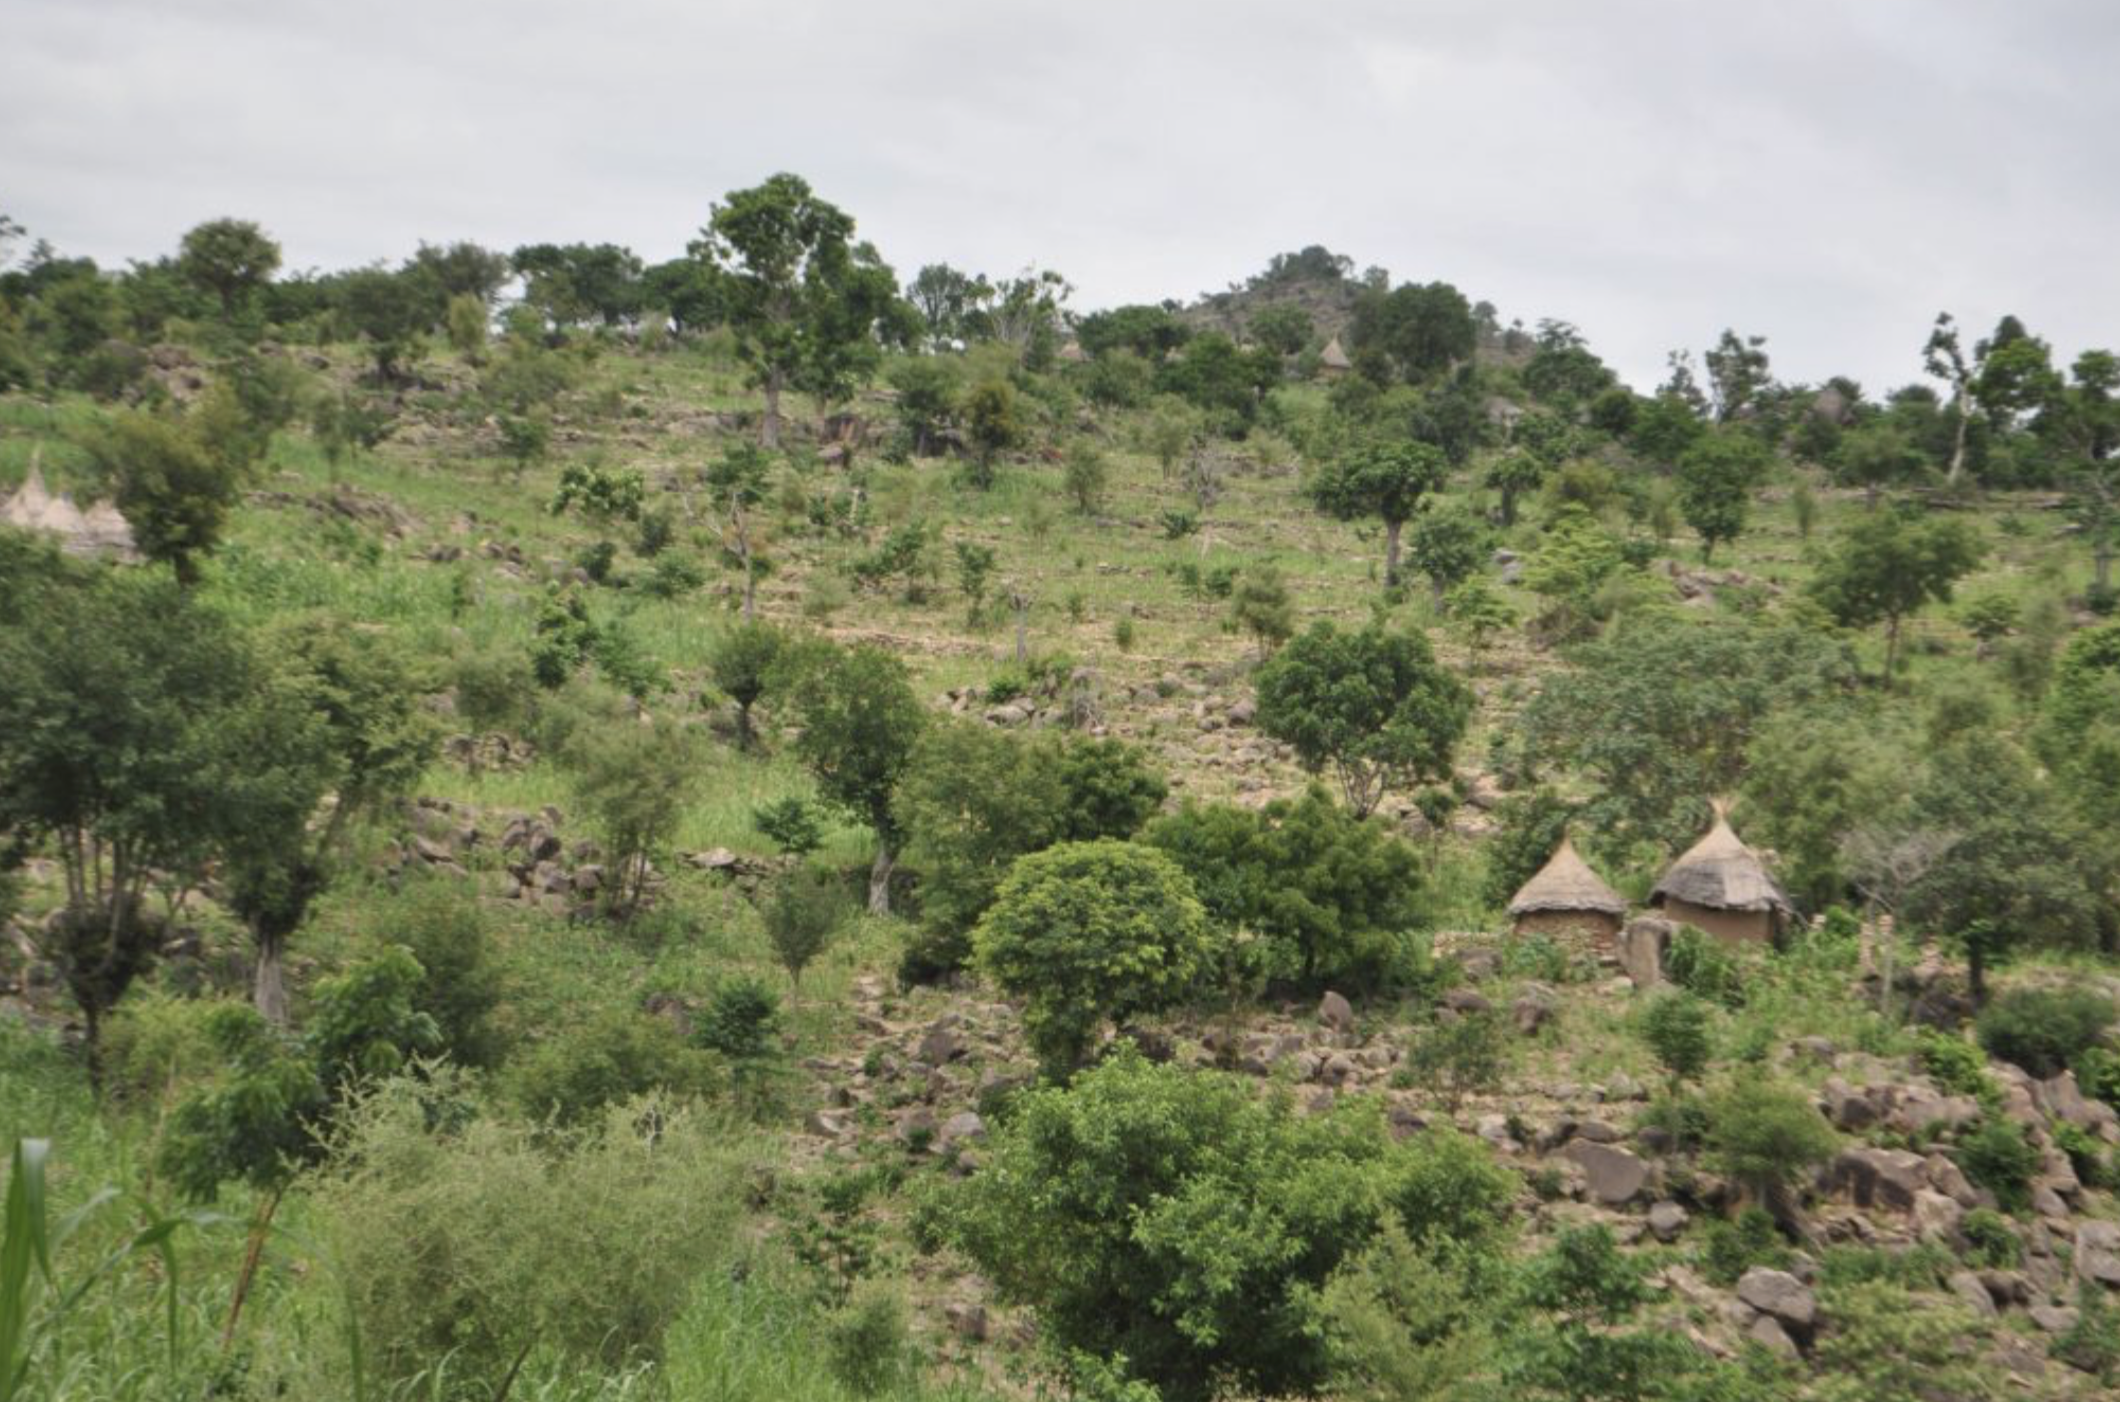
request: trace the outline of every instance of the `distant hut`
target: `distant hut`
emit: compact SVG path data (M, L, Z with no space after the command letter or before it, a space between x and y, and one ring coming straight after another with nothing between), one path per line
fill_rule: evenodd
M1338 337L1334 336L1327 343L1320 354L1319 365L1321 371L1327 378L1335 378L1351 372L1354 368Z
M1649 901L1674 922L1693 925L1728 942L1772 942L1794 909L1756 854L1741 841L1727 823L1726 805L1719 801L1714 805L1715 821L1709 833L1673 863L1653 889Z
M1628 906L1580 857L1565 834L1547 863L1516 892L1508 907L1517 935L1542 934L1588 939L1605 948L1614 945Z
M1086 363L1090 358L1078 342L1071 340L1061 346L1057 354L1058 360L1064 363L1073 364Z

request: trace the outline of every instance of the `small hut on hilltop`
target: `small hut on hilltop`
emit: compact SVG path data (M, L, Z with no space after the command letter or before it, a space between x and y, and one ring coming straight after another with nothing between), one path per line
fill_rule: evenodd
M1717 801L1713 828L1670 866L1654 888L1648 900L1674 922L1691 925L1728 942L1772 942L1793 912L1793 906L1756 854L1741 841L1728 824L1725 805Z
M1333 336L1327 343L1320 354L1319 365L1321 372L1328 378L1337 377L1351 372L1354 366L1342 346L1338 336Z
M1565 834L1547 863L1515 894L1508 907L1516 935L1540 934L1589 939L1605 949L1614 945L1628 906L1580 857Z

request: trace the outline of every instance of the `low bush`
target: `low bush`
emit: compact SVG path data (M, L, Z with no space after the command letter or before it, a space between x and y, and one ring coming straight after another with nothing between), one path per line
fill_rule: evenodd
M1734 1010L1744 1005L1746 996L1744 972L1739 958L1704 932L1692 926L1684 926L1673 936L1665 957L1664 972L1671 982L1691 993Z
M449 1374L468 1384L493 1388L518 1354L534 1343L587 1363L624 1364L652 1354L694 1279L731 1254L749 1176L737 1138L701 1112L664 1100L633 1101L557 1138L486 1117L445 1135L429 1127L430 1088L399 1080L362 1102L344 1130L343 1151L312 1184L315 1219L337 1262L373 1362L391 1379L408 1379L447 1360Z
M547 1038L516 1057L502 1078L507 1098L533 1119L566 1127L597 1118L607 1106L656 1091L677 1098L706 1094L721 1084L712 1055L688 1048L678 1030L666 1020L622 1008L609 1008L552 1028Z
M2001 1116L1989 1115L1959 1136L1956 1145L1955 1160L1971 1182L1992 1192L2003 1207L2016 1213L2030 1207L2030 1188L2043 1163L2043 1156L2018 1124Z
M1981 1045L1994 1058L2012 1063L2043 1079L2058 1074L2079 1056L2096 1046L2115 1020L2116 1010L2110 998L2086 987L2047 989L2015 988L1999 993L1980 1015L1975 1028Z
M1793 1256L1770 1214L1756 1207L1746 1207L1734 1218L1714 1221L1706 1227L1700 1257L1701 1271L1710 1281L1726 1288L1732 1287L1746 1271L1756 1266L1786 1270Z
M1916 1056L1922 1068L1941 1089L1953 1094L1974 1096L1985 1104L1995 1099L1999 1091L1988 1071L1985 1057L1980 1049L1962 1038L1923 1028L1917 1035Z

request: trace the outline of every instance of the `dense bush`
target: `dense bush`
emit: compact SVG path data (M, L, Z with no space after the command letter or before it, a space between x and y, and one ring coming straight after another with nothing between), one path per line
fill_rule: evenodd
M1315 785L1299 799L1274 801L1261 811L1229 805L1191 805L1150 825L1144 840L1170 855L1187 873L1209 914L1224 929L1257 935L1262 973L1275 985L1307 994L1331 985L1387 992L1411 967L1417 956L1411 933L1419 913L1422 865L1414 849L1379 821L1354 817Z
M1707 1147L1712 1164L1748 1189L1769 1209L1777 1205L1777 1194L1802 1173L1831 1156L1838 1138L1803 1090L1754 1075L1744 1075L1717 1090L1707 1098Z
M554 1140L494 1119L477 1119L450 1135L429 1127L431 1089L399 1081L361 1105L345 1132L344 1151L313 1185L316 1220L339 1265L371 1357L390 1378L405 1379L448 1358L451 1377L490 1388L532 1342L586 1362L623 1363L651 1354L694 1278L731 1253L747 1179L737 1139L700 1113L666 1101L635 1102Z
M1665 954L1664 973L1677 987L1730 1009L1742 1008L1746 998L1744 969L1738 956L1704 932L1692 926L1682 926L1673 937Z
M1915 1054L1922 1068L1941 1089L1953 1094L1972 1096L1985 1102L1993 1100L2000 1093L1987 1068L1987 1059L1980 1049L1963 1038L1923 1028L1917 1035Z
M2042 1079L2056 1075L2099 1041L2117 1018L2112 999L2084 986L2051 989L2012 988L1996 996L1980 1015L1975 1028L1981 1045L1993 1057L2016 1065Z
M508 1097L532 1119L574 1126L599 1115L606 1106L654 1091L680 1097L708 1091L720 1083L710 1055L688 1048L678 1030L665 1020L621 1008L608 1008L550 1028L545 1039L514 1058L502 1080Z
M1063 1074L1083 1062L1104 1022L1166 1007L1187 995L1211 966L1216 943L1211 926L1182 869L1154 849L1108 839L1095 842L1063 844L1018 860L973 933L979 963L1007 993L1024 1001L1025 1037L1050 1074Z
M493 959L492 942L476 895L457 883L438 881L409 883L401 893L380 903L372 917L379 934L410 951L424 972L412 1002L415 1009L432 1018L441 1036L441 1050L460 1065L481 1069L498 1064L506 1045L492 1018L502 997L501 977Z
M1712 1052L1709 1007L1701 1000L1683 993L1670 993L1653 1000L1640 1018L1641 1035L1675 1083L1698 1078L1705 1069Z
M2030 1207L2031 1185L2043 1165L2043 1154L2017 1123L2001 1116L1988 1115L1958 1137L1953 1157L1971 1182L1992 1192L2005 1209L2022 1212Z
M967 723L932 727L916 749L893 803L908 836L906 861L920 873L921 932L910 948L902 971L915 981L936 978L961 966L969 955L969 935L1014 860L1060 842L1130 837L1161 803L1167 789L1138 749L1116 741L1046 736L1027 738L982 725Z
M1080 1076L1071 1089L1045 1089L1026 1094L986 1165L963 1189L952 1221L957 1240L1008 1298L1032 1305L1056 1345L1127 1359L1130 1372L1183 1402L1229 1388L1261 1396L1315 1389L1329 1369L1318 1288L1391 1217L1415 1244L1490 1244L1507 1220L1514 1182L1481 1145L1442 1131L1394 1144L1375 1105L1353 1105L1303 1117L1284 1101L1261 1101L1246 1083L1220 1075L1153 1066L1128 1053Z

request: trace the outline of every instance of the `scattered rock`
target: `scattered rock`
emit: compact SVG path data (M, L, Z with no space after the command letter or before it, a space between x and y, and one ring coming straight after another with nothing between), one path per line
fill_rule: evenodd
M1583 1171L1587 1190L1597 1202L1609 1206L1620 1206L1632 1201L1641 1193L1647 1182L1648 1168L1645 1162L1628 1150L1578 1139L1569 1143L1562 1151L1562 1156L1577 1164Z
M1961 1270L1949 1276L1946 1283L1951 1292L1968 1305L1980 1319L1994 1319L1998 1313L1994 1299L1978 1275L1968 1270Z
M983 1120L976 1112L964 1111L953 1115L943 1122L938 1133L938 1141L944 1148L986 1138L986 1129Z
M1739 1299L1753 1308L1802 1333L1807 1333L1817 1321L1817 1305L1813 1292L1792 1274L1772 1268L1756 1266L1747 1271L1738 1281L1736 1292Z
M1661 1242L1668 1244L1683 1233L1689 1222L1689 1215L1683 1207L1672 1201L1659 1201L1651 1207L1647 1219L1650 1232Z
M1800 1349L1780 1321L1768 1314L1759 1314L1746 1331L1749 1339L1777 1357L1792 1361L1800 1358Z
M1843 1150L1833 1161L1826 1175L1827 1191L1845 1193L1856 1206L1907 1212L1914 1209L1917 1194L1926 1188L1926 1166L1921 1156L1907 1151L1860 1147Z
M2079 1278L2111 1286L2120 1284L2120 1224L2094 1220L2078 1223L2075 1233L2074 1267Z

